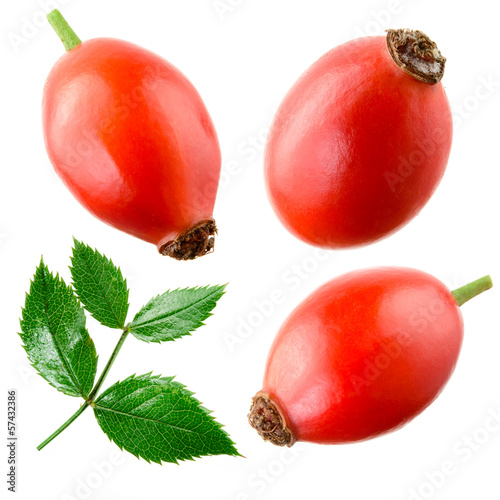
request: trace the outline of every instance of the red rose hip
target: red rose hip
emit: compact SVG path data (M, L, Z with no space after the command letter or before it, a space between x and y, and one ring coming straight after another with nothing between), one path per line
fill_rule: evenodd
M389 30L386 37L367 37L348 42L328 52L309 68L286 95L277 113L268 138L265 157L265 173L268 195L278 218L292 234L310 244L327 248L342 248L366 245L395 232L418 214L434 192L444 173L449 156L452 138L452 116L448 100L440 80L443 76L445 61L435 43L420 31L402 30Z
M216 227L212 216L220 173L221 157L217 136L208 112L196 89L178 69L152 52L127 42L110 38L100 38L81 42L57 10L47 16L69 51L54 65L45 85L43 99L43 126L47 151L55 170L78 201L96 217L120 230L157 245L159 252L181 260L193 259L213 250Z
M412 269L387 267L352 272L336 278L318 289L293 311L280 330L270 350L261 391L254 398L248 421L263 438L281 446L291 446L296 440L330 444L348 443L365 440L399 428L419 414L438 396L454 370L460 351L463 335L463 322L459 305L492 286L489 275L451 293L440 281L426 273Z

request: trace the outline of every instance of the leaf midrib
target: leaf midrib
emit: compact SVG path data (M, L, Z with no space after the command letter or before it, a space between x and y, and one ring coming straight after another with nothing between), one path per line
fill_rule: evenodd
M44 292L44 303L47 319L49 330L54 341L54 344L60 357L72 380L81 395L85 400L87 396L83 390L74 371L71 366L69 361L62 351L62 346L60 346L57 336L51 322L51 317L49 313L49 304L47 299L48 295L48 291L46 281L46 269L42 267L42 280Z
M98 409L104 411L106 411L120 415L130 418L134 418L154 423L159 424L175 429L189 433L196 434L196 435L201 434L203 435L203 433L198 433L192 430L173 425L159 420L156 420L142 416L134 415L113 409L101 406L97 403L93 404L94 409Z
M177 309L171 312L163 314L163 315L147 321L143 322L135 323L135 325L133 320L129 328L132 330L135 328L141 328L147 326L153 325L156 323L163 321L167 318L174 315L187 310L195 306L201 302L205 301L213 297L219 290L217 289L208 295L192 303L186 307Z
M95 277L91 267L84 253L83 252L81 253L82 259L87 266L89 270L91 277L93 277L95 282L97 286L101 291L106 303L108 306L110 311L118 326L118 328L124 328L124 325L122 325L109 301L105 291L104 289L99 282ZM104 267L103 265L103 269L104 271Z

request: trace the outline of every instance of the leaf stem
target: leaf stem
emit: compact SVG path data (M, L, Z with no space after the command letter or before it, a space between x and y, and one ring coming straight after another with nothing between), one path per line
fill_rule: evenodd
M76 412L62 425L36 448L40 451L42 449L63 431L84 412L87 407L91 405L94 398L101 387L125 341L130 331L128 325L124 330L107 363L96 384L90 394L88 398Z
M124 330L112 354L92 391L91 392L88 399L88 402L90 405L100 389L112 366L126 339L130 331L128 325Z
M47 18L49 22L61 40L66 50L69 51L82 43L82 42L73 30L59 11L60 10L55 9L48 14Z
M488 275L461 287L451 292L459 306L461 306L466 302L471 299L483 292L491 288L493 285L491 277Z
M75 420L84 412L89 405L89 402L85 401L80 407L77 412L76 412L62 425L53 433L38 446L36 450L40 451L71 424Z

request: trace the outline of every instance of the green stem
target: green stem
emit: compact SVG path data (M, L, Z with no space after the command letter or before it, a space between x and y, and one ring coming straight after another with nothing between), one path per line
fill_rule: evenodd
M126 327L123 332L108 361L96 384L92 390L87 400L82 405L76 413L75 413L62 425L36 448L40 451L49 443L63 431L84 412L87 407L91 405L97 393L101 387L126 339L130 331L128 327Z
M488 275L461 287L451 292L460 307L464 304L464 303L483 292L491 288L493 285L491 277Z
M90 394L88 399L90 405L100 389L112 366L126 339L130 331L128 327L126 327L123 332L112 354L99 378L96 384Z
M84 412L89 405L89 402L85 401L76 413L75 413L62 425L53 433L38 446L37 449L39 451L41 450L56 437L63 431L75 420Z
M73 30L59 11L60 10L55 9L48 14L47 18L49 22L61 40L66 50L69 51L82 43L82 42Z

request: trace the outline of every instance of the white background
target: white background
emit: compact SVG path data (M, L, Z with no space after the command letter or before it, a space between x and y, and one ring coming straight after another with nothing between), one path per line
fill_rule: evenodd
M153 246L112 229L89 215L72 197L52 170L43 146L40 111L43 83L53 63L64 53L61 43L43 18L43 1L17 0L1 5L1 213L0 228L2 379L2 435L6 434L6 388L18 389L18 499L106 499L171 498L221 500L326 498L375 500L499 498L500 430L484 430L490 414L500 413L500 331L498 318L500 289L499 212L500 70L498 58L498 11L493 1L477 0L463 8L456 1L394 0L339 2L324 0L207 0L109 1L46 0L46 4L59 7L82 40L104 36L123 38L157 52L180 68L199 89L217 127L223 155L223 177L214 214L220 230L214 254L185 264L159 256ZM448 169L437 192L419 216L393 237L360 250L320 253L288 234L275 217L265 195L262 171L262 150L270 120L285 92L310 64L332 47L361 35L382 35L385 28L419 28L435 40L448 60L443 81L455 115L455 135ZM403 265L426 270L454 288L489 273L498 286L463 307L466 331L462 354L452 379L437 401L403 430L368 442L345 446L299 445L285 452L261 440L245 421L251 397L260 387L267 352L278 327L297 304L322 283L349 270L378 265ZM245 458L210 457L178 465L151 465L120 450L101 432L90 410L40 453L35 447L77 409L79 402L52 389L29 365L17 333L24 294L42 253L48 266L69 281L69 257L73 235L103 252L121 266L130 286L130 314L134 314L149 298L170 288L229 282L228 291L205 326L191 337L163 345L148 345L129 337L104 386L135 373L175 374L223 422ZM117 332L101 327L90 317L87 324L100 356L100 370L117 340ZM0 471L7 471L7 448L1 446ZM275 289L284 296L280 304L268 304ZM445 476L437 472L444 467L453 472Z

